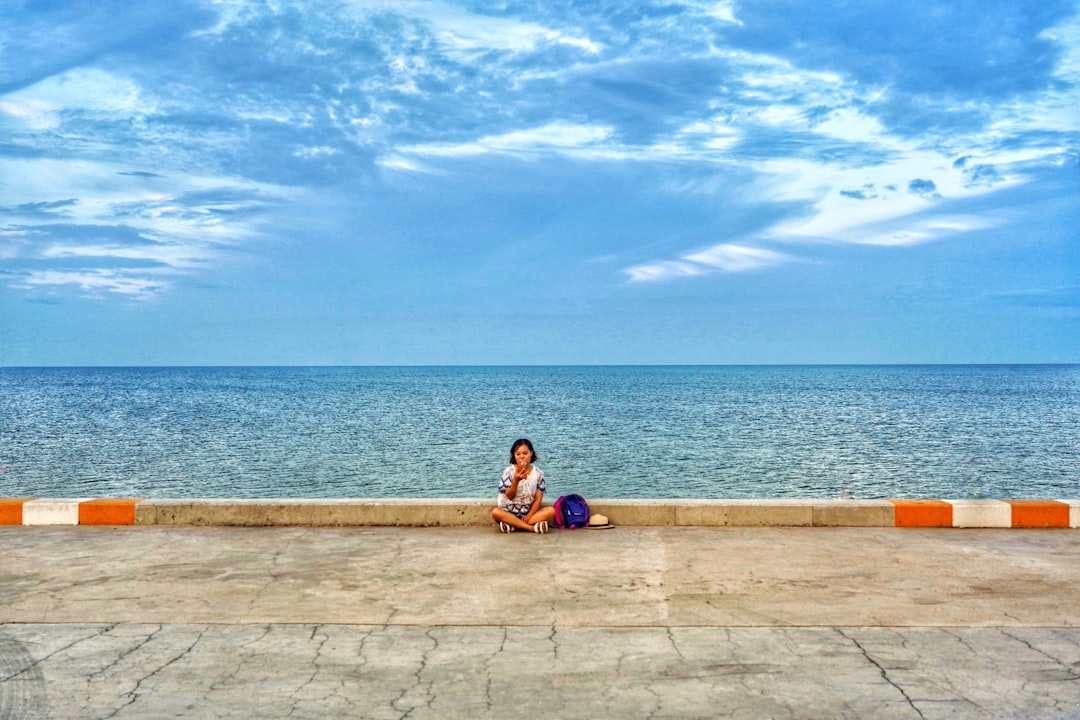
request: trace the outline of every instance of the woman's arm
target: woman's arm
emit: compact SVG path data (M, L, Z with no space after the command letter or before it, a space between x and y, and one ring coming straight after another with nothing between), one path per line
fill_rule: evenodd
M515 467L511 466L504 470L500 484L500 490L511 502L516 496L521 478Z
M542 505L543 493L538 490L535 494L533 502L529 510L524 519L525 522L530 524L534 522L533 518L536 513L540 510Z

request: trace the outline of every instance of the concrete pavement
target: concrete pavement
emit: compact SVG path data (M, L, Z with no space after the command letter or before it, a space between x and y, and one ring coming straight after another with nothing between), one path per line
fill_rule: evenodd
M918 529L827 527L643 527L501 535L491 527L413 528L194 527L149 525L125 527L53 526L0 528L0 718L21 718L533 717L586 718L1080 717L1080 534L1069 530Z

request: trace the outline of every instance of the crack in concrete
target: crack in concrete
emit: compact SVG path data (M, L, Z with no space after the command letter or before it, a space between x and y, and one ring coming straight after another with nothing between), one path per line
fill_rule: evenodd
M415 683L412 687L405 688L397 699L391 702L391 707L398 712L402 712L402 708L398 706L412 690L422 690L423 696L427 699L422 703L414 704L400 716L400 720L407 718L419 707L425 707L429 709L435 700L435 696L432 692L432 682L424 682L422 676L427 668L431 653L435 652L439 646L439 641L433 634L437 628L432 627L425 632L425 636L434 643L432 647L423 651L420 659L420 663L414 675Z
M385 632L388 626L383 625L381 626L373 626L361 637L357 652L359 663L358 672L369 662L366 656L366 646L369 640L374 636L376 632Z
M292 540L286 542L284 546L275 550L270 559L270 566L267 579L263 584L254 594L248 603L247 611L252 614L255 606L268 589L279 581L281 573L275 571L281 557L287 550Z
M494 705L494 701L492 695L493 680L492 671L492 664L504 651L509 635L508 627L502 626L502 636L499 647L489 656L485 662L484 668L485 674L485 689L484 693L485 701L485 707L488 713L492 712Z
M209 626L203 626L191 644L177 655L151 672L143 676L137 680L133 689L125 694L129 699L128 702L113 710L110 714L104 716L99 720L109 720L114 717L124 709L132 705L137 702L140 696L140 690L144 682L148 680L183 658L190 653L195 646L202 639Z
M657 716L663 705L662 699L659 693L652 687L652 683L644 684L644 690L654 697L653 707L648 712L647 718L651 720Z
M298 711L299 695L303 690L312 684L319 673L321 669L319 662L321 658L323 648L329 640L329 634L325 632L321 634L321 639L315 650L315 654L311 662L313 669L309 677L289 695L293 701L287 717L291 717ZM313 626L309 637L309 641L314 641L323 625L319 624Z
M954 638L962 645L973 655L978 655L978 653L967 641L962 635L952 629L945 627L940 629L946 634Z
M152 641L157 634L163 630L164 626L159 623L155 630L148 635L136 645L124 651L112 662L86 677L88 686L94 678L102 675L110 669L116 666L127 657L140 649ZM115 625L110 630L115 629Z
M208 699L211 693L225 689L226 686L238 676L242 668L247 664L251 657L252 652L245 652L235 665L232 670L219 679L211 683L207 691L203 696L204 701ZM259 643L269 635L273 626L270 624L261 626L263 631L259 637L238 646L238 650L245 651Z
M1080 680L1080 674L1077 670L1080 663L1069 664L1035 646L1030 642L1009 632L1006 628L999 628L999 631L1004 635L1024 645L1031 650L1053 661L1067 673L1067 677L1058 678L1053 681L1066 682L1076 680Z
M717 713L752 714L753 707L775 718L807 711L799 697L828 696L833 716L872 714L869 707L884 707L902 717L933 717L946 714L1048 714L1067 717L1075 711L1080 665L1073 662L1080 632L1027 628L934 628L932 633L883 627L747 629L664 626L634 629L623 643L622 629L532 626L527 645L515 643L515 626L412 626L408 627L346 626L320 623L299 625L199 626L143 625L82 626L60 635L44 635L53 646L96 640L80 650L51 652L49 669L78 662L81 672L65 681L65 710L56 716L109 718L162 714L173 693L206 717L241 717L254 708L274 717L309 717L319 708L328 716L426 717L466 710L476 717L506 716L521 695L510 674L531 649L550 667L537 676L537 682L560 693L579 670L582 641L604 648L588 656L586 681L594 690L589 706L633 708L635 717L694 717L716 703ZM978 700L989 686L979 677L987 668L1001 672L1000 697L986 696L986 708L963 696L974 690ZM872 688L851 698L837 691L837 682ZM545 713L558 716L567 699L554 696ZM16 628L14 635L36 639L43 634L33 627ZM542 650L546 636L559 660L555 665ZM21 666L8 665L3 675L15 676ZM900 695L913 713L903 710Z
M325 632L321 634L321 638L315 650L315 656L312 660L312 664L314 668L310 676L297 690L292 693L293 698L297 695L305 688L313 682L320 670L319 662L321 658L322 652L324 647L329 640L329 634ZM322 626L321 624L313 626L309 640L314 641Z
M673 629L670 625L666 629L667 639L678 656L681 662L686 662L685 658L674 636Z
M249 602L247 609L249 613L253 612L255 606L267 590L273 585L277 584L287 573L276 571L281 559L289 553L293 545L311 533L311 529L302 529L299 533L287 540L280 548L276 549L270 559L270 567L267 580L255 593Z
M909 705L918 715L921 719L925 717L921 710L917 707L904 688L890 678L886 670L862 645L858 640L846 634L843 630L838 628L836 631L843 637L855 645L863 655L879 672L884 680L898 691Z
M243 649L246 649L259 643L269 635L273 627L271 623L262 625L263 632L259 637L238 646Z

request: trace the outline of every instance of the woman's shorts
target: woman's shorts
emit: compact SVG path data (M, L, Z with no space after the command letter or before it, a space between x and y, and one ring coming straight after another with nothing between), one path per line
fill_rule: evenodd
M520 519L523 519L528 513L531 507L530 505L522 505L511 503L506 504L499 504L499 508L508 511Z

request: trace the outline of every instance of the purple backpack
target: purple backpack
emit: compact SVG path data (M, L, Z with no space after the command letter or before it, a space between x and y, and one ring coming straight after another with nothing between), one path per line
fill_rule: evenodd
M571 529L583 528L588 525L590 512L587 502L580 494L570 494L559 497L554 504L555 515L554 520L556 527Z

